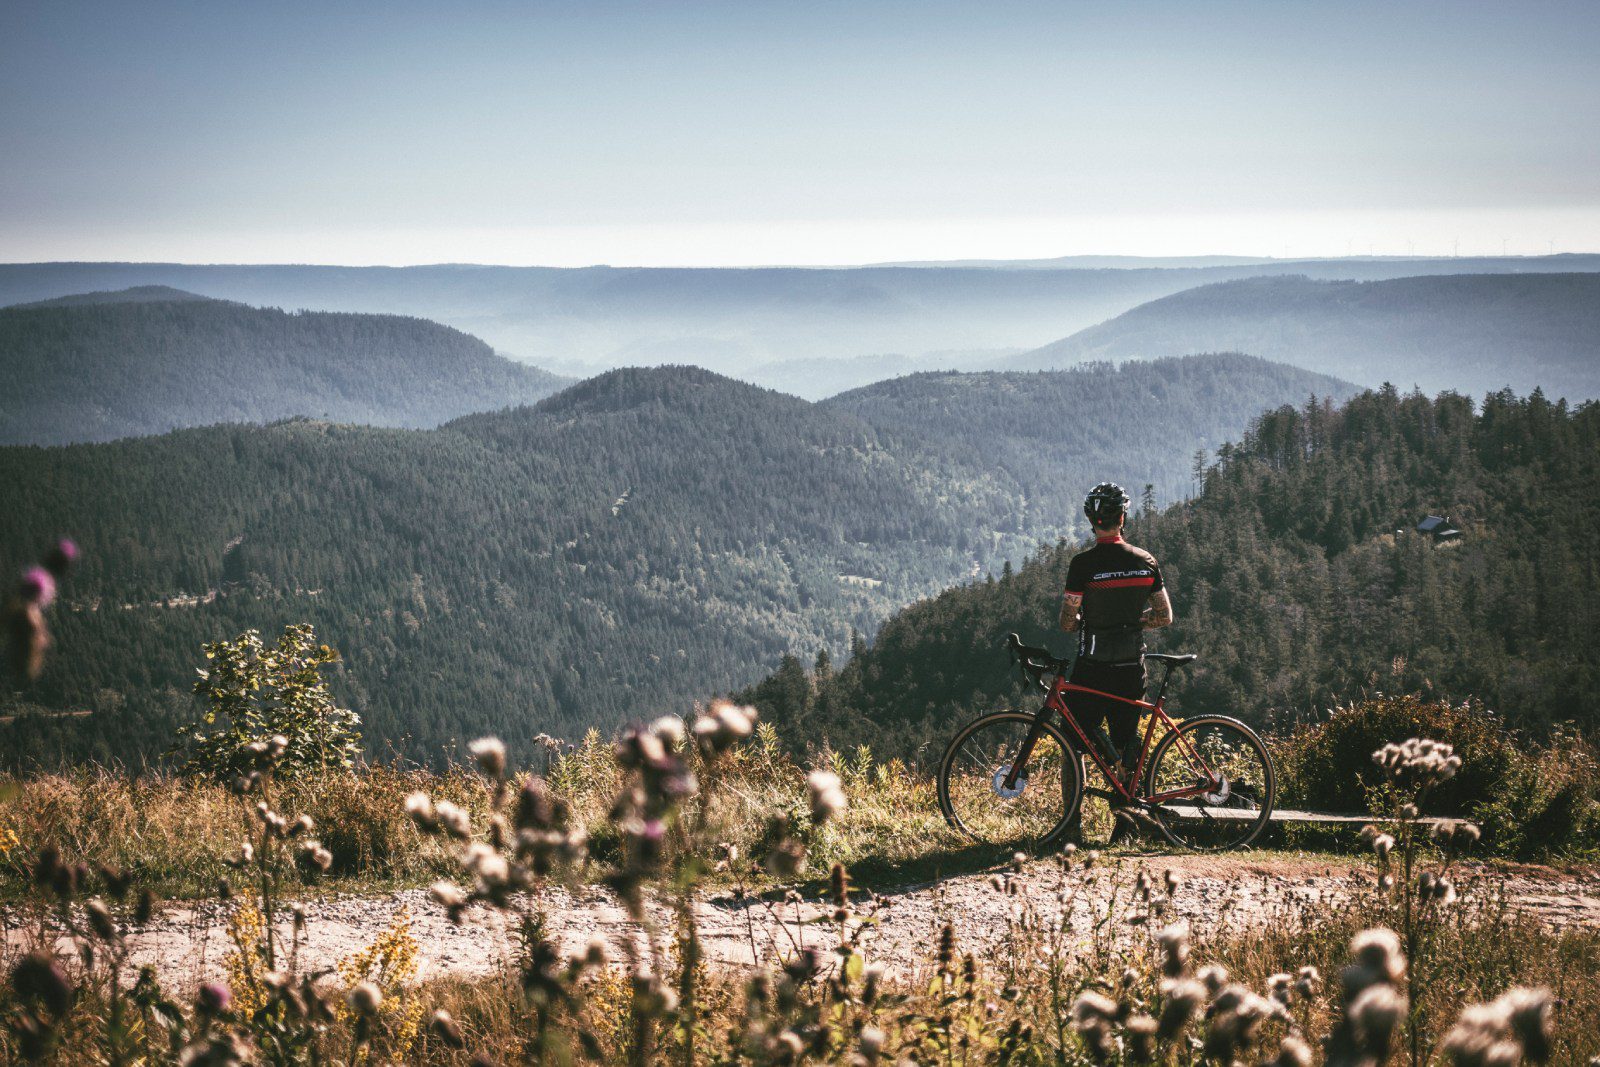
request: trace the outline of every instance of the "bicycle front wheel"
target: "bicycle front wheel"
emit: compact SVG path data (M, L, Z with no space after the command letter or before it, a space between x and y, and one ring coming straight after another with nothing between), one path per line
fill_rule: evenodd
M1270 754L1258 735L1242 722L1225 716L1207 715L1186 719L1162 738L1152 753L1144 785L1145 795L1155 806L1150 810L1165 837L1177 846L1198 851L1222 851L1247 847L1257 838L1270 819L1275 801L1275 770Z
M1046 724L1013 788L1004 782L1035 721L1035 715L1022 712L995 712L966 725L952 740L941 761L937 782L939 805L949 825L982 843L1015 848L1047 846L1057 841L1072 824L1082 800L1082 765L1066 739L1053 724Z

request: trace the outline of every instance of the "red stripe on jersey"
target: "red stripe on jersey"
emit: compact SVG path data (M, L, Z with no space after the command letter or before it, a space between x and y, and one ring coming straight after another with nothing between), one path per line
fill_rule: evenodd
M1152 586L1155 580L1153 576L1146 577L1128 578L1098 581L1090 583L1090 588L1095 589L1120 588L1125 587Z

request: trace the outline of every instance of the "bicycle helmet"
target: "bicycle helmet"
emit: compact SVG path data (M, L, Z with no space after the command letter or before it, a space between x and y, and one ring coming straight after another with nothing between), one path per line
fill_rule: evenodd
M1106 482L1095 485L1084 500L1084 511L1090 522L1101 528L1113 526L1126 512L1130 499L1125 491L1115 483Z

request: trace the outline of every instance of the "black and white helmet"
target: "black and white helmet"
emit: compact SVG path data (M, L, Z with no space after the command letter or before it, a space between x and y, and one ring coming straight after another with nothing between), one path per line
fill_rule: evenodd
M1097 526L1104 527L1114 526L1118 520L1126 514L1130 499L1126 492L1116 483L1104 482L1094 486L1085 499L1084 504L1084 511L1089 520Z

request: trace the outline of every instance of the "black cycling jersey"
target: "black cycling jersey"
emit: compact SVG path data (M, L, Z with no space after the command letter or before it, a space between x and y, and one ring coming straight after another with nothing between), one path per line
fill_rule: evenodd
M1159 565L1151 554L1114 536L1098 538L1096 545L1074 556L1069 566L1064 592L1082 596L1079 656L1104 662L1138 662L1143 650L1141 617L1151 595L1164 587Z
M1079 654L1069 679L1072 683L1130 700L1141 700L1145 693L1142 615L1152 593L1164 587L1159 565L1150 554L1113 536L1099 539L1094 546L1076 555L1070 563L1064 592L1082 595ZM1068 704L1081 726L1092 731L1105 724L1113 750L1109 757L1129 761L1136 756L1138 717L1135 706L1112 698L1075 692L1068 694Z

